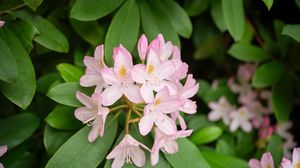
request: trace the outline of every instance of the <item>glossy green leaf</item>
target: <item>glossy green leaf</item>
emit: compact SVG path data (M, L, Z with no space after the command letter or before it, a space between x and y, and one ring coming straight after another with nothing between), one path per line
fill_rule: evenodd
M10 50L13 55L14 56L17 63L17 67L20 73L17 78L13 83L9 83L1 82L0 80L0 89L5 96L11 101L15 104L23 109L26 109L31 102L35 93L36 85L35 75L34 68L31 61L29 56L26 50L14 32L10 30L5 28L0 28L3 30L0 34L1 37L6 43L10 48Z
M217 142L215 150L217 153L221 153L222 154L234 156L235 154L235 152L233 146L228 143L224 140L223 139L219 139Z
M57 65L57 69L59 72L62 78L67 82L79 82L80 78L83 74L84 73L83 70L82 70L75 66L67 63L61 63Z
M55 51L64 53L68 52L69 48L69 44L67 39L58 29L45 19L42 17L38 15L36 15L28 11L18 11L14 13L15 15L23 20L24 20L33 25L39 32L39 33L34 39L36 42L47 48Z
M70 22L73 28L80 37L89 43L94 46L96 46L104 42L104 27L99 25L97 21L88 21L82 22L84 21L79 21L72 19L70 19Z
M271 62L269 62L262 65L257 69L253 77L252 82L252 86L256 87L257 88L262 88L270 86L278 82L280 79L282 75L284 70L284 66L281 62L273 61Z
M35 11L36 10L39 5L40 7L40 4L44 1L42 0L23 0L25 4L33 10Z
M272 106L275 113L275 115L276 119L280 122L284 122L288 121L290 113L292 110L293 106L293 102L294 90L292 82L288 74L283 74L281 79L280 79L278 83L275 84L272 88Z
M212 1L211 2L211 8L210 12L213 20L215 24L221 32L223 32L227 30L227 28L225 24L223 12L221 0L214 0Z
M70 17L75 19L83 21L87 21L96 20L105 16L109 14L119 7L122 3L125 0L76 0L71 10Z
M120 9L114 17L110 25L106 35L105 42L105 56L106 62L110 65L112 65L112 61L113 47L117 47L121 44L130 52L134 50L138 37L138 36L140 25L140 21L139 10L135 0L128 0Z
M45 148L49 156L53 155L73 134L73 132L69 131L59 130L55 129L48 125L45 126L45 127L43 140Z
M37 156L32 153L27 151L28 149L28 145L26 144L22 144L12 149L8 149L8 152L0 158L1 162L5 167L6 168L29 168L34 166L35 163L36 165L37 160Z
M270 10L273 4L273 0L262 0L265 4L267 6L268 10Z
M254 140L255 142L254 132L247 133L240 130L236 132L236 144L234 145L235 149L235 153L238 154L239 158L243 158L244 159L248 158L248 156L252 153L255 148L255 146L253 144Z
M71 83L65 83L59 84L50 89L46 96L50 97L53 100L61 104L74 107L78 107L82 105L81 104L77 99L76 96L76 92L81 89L78 83L73 82Z
M213 123L209 121L208 120L206 115L197 115L195 116L194 114L193 118L192 116L188 123L188 128L193 129L195 131L196 131L203 128L208 126L213 125Z
M37 81L37 92L39 92L45 94L48 92L50 86L55 82L60 81L62 82L62 80L59 73L55 72L54 73L50 73L46 74L45 75L40 77Z
M254 34L252 26L250 22L248 21L245 22L244 32L241 38L240 43L251 44L252 40L253 40Z
M229 54L235 58L241 61L252 62L260 62L267 59L269 57L268 53L263 50L263 49L253 45L249 44L239 43L235 43L237 44L233 44L228 51Z
M31 136L39 126L39 118L34 115L35 114L29 113L24 113L26 112L19 114L6 118L0 120L0 126L1 124L0 131L0 144L6 144L8 147L10 149L18 145Z
M206 10L209 5L210 0L189 0L187 1L183 1L185 2L184 4L184 8L188 15L190 16L194 16L198 15L202 13Z
M187 139L185 138L181 138L177 140L177 142L179 146L179 151L176 153L171 155L165 154L164 154L166 158L169 162L174 168L181 168L183 167L188 168L194 168L198 167L205 168L210 168L210 166L204 158L198 148L191 142Z
M216 140L217 139L222 135L223 131L220 127L216 126L208 126L198 130L199 131L193 133L190 137L190 139L194 144L199 145L209 143Z
M249 167L247 163L248 162L246 162L242 160L241 159L226 155L218 153L216 153L212 151L202 151L203 156L213 168L247 168Z
M296 24L292 25L285 25L283 29L282 34L285 35L289 36L295 40L299 42L300 42L300 24Z
M267 147L266 151L270 152L272 154L273 158L275 164L273 165L279 165L282 159L283 155L282 140L280 136L276 134L274 134L269 141L269 143Z
M235 41L239 41L243 35L245 23L243 4L243 0L222 0L222 6L224 17L225 24L229 32Z
M11 82L17 78L18 74L18 68L17 64L16 59L11 50L13 48L10 48L4 40L3 41L0 35L0 61L1 59L0 66L0 80L2 80L6 82ZM4 34L1 30L0 32L3 36Z
M189 17L186 13L182 8L182 7L178 5L175 1L171 0L163 0L165 1L155 0L157 1L153 1L155 5L166 17L170 22L173 27L177 32L180 35L186 38L188 38L191 36L192 30L192 25L191 21ZM169 10L164 10L167 9Z
M164 37L166 41L172 41L173 44L179 47L180 47L180 41L178 36L176 32L164 14L158 9L154 6L154 4L148 1L144 0L140 1L140 9L142 21L142 27L149 41L154 39L157 35L161 33Z
M115 138L118 125L117 120L111 118L110 116L107 120L106 125L104 136L102 138L98 138L92 143L88 142L88 134L91 128L87 126L83 128L70 138L67 142L63 144L48 162L45 168L83 168L81 167L90 168L96 168L102 161L108 153L113 143Z
M62 106L58 105L46 118L45 121L52 127L58 129L63 129L68 130L77 129L81 127L82 127L82 125L79 120L76 119L74 115L74 108L66 106Z
M33 47L32 41L35 36L39 34L39 31L33 26L27 22L22 20L15 20L12 25L12 29L22 43L24 47L27 51L29 54Z

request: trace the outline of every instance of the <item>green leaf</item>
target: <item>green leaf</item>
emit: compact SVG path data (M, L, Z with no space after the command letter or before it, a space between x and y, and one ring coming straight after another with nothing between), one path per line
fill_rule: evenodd
M26 21L34 26L39 32L39 33L34 39L36 42L47 48L58 52L67 53L69 49L69 44L67 39L58 29L45 19L42 17L34 14L28 11L16 11L14 14L21 19Z
M0 122L1 127L0 128L0 144L6 144L8 147L10 149L18 145L28 138L32 136L32 135L39 126L39 118L34 115L35 114L29 113L22 113L3 119L1 119Z
M235 41L239 41L243 35L245 23L243 4L243 0L222 0L222 6L225 23L226 26L229 32Z
M119 7L122 3L125 0L76 0L71 10L70 17L75 19L83 21L87 21L96 20L105 16L109 14Z
M10 30L5 28L1 28L2 32L2 34L0 30L0 35L1 37L6 43L9 47L12 54L15 58L19 72L17 79L15 79L13 83L9 83L1 82L0 80L0 89L5 96L11 101L15 104L23 109L26 109L31 102L35 93L36 85L35 74L33 65L27 52L18 38L14 33L14 32Z
M44 138L43 140L45 148L48 154L51 156L73 135L73 132L60 130L55 129L48 125L45 126L44 134Z
M300 24L292 24L294 25L289 24L287 25L285 25L283 29L282 34L285 35L289 36L295 40L299 42L300 42Z
M83 39L89 43L94 46L96 46L104 42L104 38L105 32L104 27L99 25L97 21L84 21L86 22L79 21L72 19L70 19L70 21L71 25L78 35Z
M91 128L87 126L80 130L74 135L65 143L61 146L51 159L47 162L46 168L83 168L81 167L88 168L94 168L98 166L107 155L113 143L115 138L118 125L117 120L113 119L110 116L107 120L106 125L104 136L102 138L98 138L92 143L88 142L88 134Z
M171 165L175 168L194 168L198 167L205 168L210 168L209 164L207 162L203 157L201 153L195 145L187 139L185 138L181 138L177 140L179 147L179 151L176 153L171 155L165 154L164 155Z
M149 41L154 39L157 35L161 33L167 41L172 41L172 43L180 48L180 41L178 36L176 32L169 21L163 13L158 9L154 6L153 2L142 0L138 2L140 2L140 9L141 15L142 27Z
M157 1L153 1L155 5L166 17L170 22L173 27L177 32L180 35L186 38L188 38L191 36L192 32L192 25L191 21L189 17L186 13L182 8L182 7L172 0L163 0L165 1L155 0ZM164 10L167 9L169 10Z
M224 140L223 139L219 139L217 142L216 147L216 149L215 149L217 153L221 153L222 154L234 156L235 154L235 152L233 146L229 144Z
M58 129L70 130L77 129L83 126L81 124L75 117L74 115L74 111L75 109L73 107L63 106L58 105L46 118L45 121L52 127Z
M184 4L184 8L188 15L191 16L196 16L204 12L207 8L209 4L210 0L190 0L186 1L183 2L185 2Z
M273 158L275 164L273 165L279 165L283 156L283 151L282 144L283 146L281 138L279 135L275 134L276 135L273 135L269 141L269 143L267 147L266 151L270 152L272 154Z
M190 139L194 144L199 145L209 143L216 140L217 139L222 135L223 131L220 127L216 126L208 126L201 129L196 132L195 132L191 135Z
M249 167L247 163L248 162L246 162L242 160L241 159L226 155L218 153L216 153L212 151L202 151L203 156L213 168L247 168Z
M22 20L17 20L13 22L12 27L12 28L14 32L22 43L24 47L27 51L29 54L33 47L32 41L35 36L39 34L39 31L37 29L27 22Z
M61 81L62 83L62 79L60 77L59 73L55 72L53 73L48 73L40 77L37 81L37 92L39 92L45 94L48 92L50 86L54 83L58 81Z
M257 88L262 88L270 86L278 82L280 79L284 71L284 66L281 62L273 61L271 62L269 62L262 65L257 69L253 77L252 82L252 86L256 87Z
M270 10L273 4L273 0L262 0L265 4L267 6L268 10Z
M0 35L0 38L0 76L0 80L2 80L6 82L12 82L17 78L18 74L18 69L16 60L11 50L12 48L8 46L8 44L3 40L2 39ZM4 36L6 34L4 34L0 31Z
M105 58L108 64L112 66L112 59L113 47L118 47L121 43L130 53L135 47L135 45L138 38L139 29L140 25L140 21L139 10L135 0L128 0L120 9L114 17L110 25L106 35L105 42Z
M83 74L83 71L77 67L73 65L66 63L61 63L57 65L57 69L59 72L62 78L67 82L79 82L80 78Z
M223 12L221 0L214 0L212 1L211 2L211 8L210 12L213 20L215 24L221 32L223 32L227 30L227 28L225 24Z
M254 132L248 133L246 133L242 131L238 131L237 133L236 131L236 144L234 145L235 149L235 153L238 154L239 158L243 158L244 159L248 158L249 154L253 153L253 149L254 151L255 147L253 144L254 140L255 142L254 136Z
M213 123L207 120L207 116L205 115L198 115L191 117L191 118L188 123L188 128L193 129L195 131L196 131L203 128L208 126L213 125Z
M288 74L283 74L281 79L280 79L278 83L275 84L272 88L272 106L275 113L275 115L276 119L280 122L285 122L289 120L289 116L291 111L292 111L293 106L293 102L294 90L292 82Z
M40 7L40 4L44 1L42 0L23 0L25 4L29 7L34 11L36 10L39 5Z
M46 96L50 97L53 100L61 104L74 107L80 107L81 105L81 103L77 100L76 96L76 92L81 88L78 83L73 82L71 83L65 83L59 84L50 89Z
M249 44L240 43L236 43L232 45L228 51L229 54L235 58L241 61L252 62L260 62L267 59L269 57L268 53L263 50L263 49L253 45Z

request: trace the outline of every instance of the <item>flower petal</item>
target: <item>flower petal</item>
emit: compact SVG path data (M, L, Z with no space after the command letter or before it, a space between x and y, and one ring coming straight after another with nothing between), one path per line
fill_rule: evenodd
M8 147L5 145L4 146L0 146L0 157L4 155L3 154L7 152Z
M175 69L176 71L175 66L172 61L167 61L163 63L157 68L157 70L155 72L155 77L156 75L159 79L163 80L161 79L166 79L170 77L175 71Z
M293 168L292 162L288 159L287 160L284 156L282 160L280 167L281 166L280 168Z
M85 87L89 87L97 85L99 82L99 78L98 80L97 76L93 75L83 75L80 79L80 85Z
M130 155L131 159L135 165L139 167L143 167L145 164L146 160L144 151L139 147L137 146L131 146L130 149Z
M102 137L104 133L105 127L105 122L107 117L109 113L109 109L107 108L103 108L101 109L102 117L102 124L100 133L100 137Z
M261 159L261 166L264 168L274 168L274 164L272 156L270 152L266 152L268 153L264 153Z
M86 95L82 93L79 91L77 91L76 94L77 99L83 104L87 107L91 108L95 107L95 105L92 99Z
M293 153L293 158L292 159L294 168L295 167L300 166L300 148L294 148Z
M114 61L114 67L121 67L119 66L132 67L133 65L132 61L132 57L131 55L127 49L123 47L124 46L120 44L119 47L115 48L114 49L113 57Z
M145 35L143 34L140 38L138 42L138 52L141 60L143 61L145 60L148 48L148 41Z
M111 85L115 83L119 83L119 82L116 76L113 68L106 68L106 67L102 69L101 72L102 77L105 82Z
M235 132L238 128L240 123L236 120L233 120L230 124L230 130L231 132Z
M96 116L98 117L94 120L92 128L90 132L89 133L88 138L89 142L91 142L95 141L98 136L99 136L102 126L102 121L101 116Z
M145 72L145 65L143 64L138 64L134 66L131 71L131 76L134 81L138 83L145 83L145 78L147 74Z
M147 84L143 84L140 89L140 92L142 97L146 103L149 103L153 101L154 100L154 96L152 87L151 87Z
M91 71L95 71L100 70L100 66L99 68L97 61L96 62L95 58L89 56L85 56L83 61L84 65L88 68L87 69L93 70Z
M151 130L153 126L153 121L152 114L149 113L149 114L144 115L141 119L139 123L139 130L141 134L142 135L144 136L148 134Z
M115 157L115 158L111 166L113 168L121 168L124 164L126 155L125 157L125 151L121 151L121 153Z
M94 111L92 109L85 107L79 107L81 108L77 108L74 113L76 118L82 122L84 123L88 123L90 121L94 120L96 115Z
M252 126L250 122L246 121L244 121L241 125L242 130L246 132L250 132L252 130Z
M170 118L167 116L163 114L156 116L154 121L157 127L164 133L168 135L171 135L176 133L177 129L175 122Z
M104 62L104 45L100 45L96 47L94 54L95 59L97 60L99 65L100 65L100 68L106 67L105 63Z
M137 86L133 84L128 84L130 85L127 85L124 91L125 96L132 102L135 103L139 103L143 102L143 99L140 92L140 88Z
M154 166L158 163L159 159L159 150L158 150L154 152L151 152L151 165Z
M259 160L255 159L251 159L248 164L250 168L262 168L260 163Z
M105 106L109 106L116 102L119 98L120 99L123 94L123 88L119 85L113 85L108 87L102 92L102 94L103 102L101 103Z

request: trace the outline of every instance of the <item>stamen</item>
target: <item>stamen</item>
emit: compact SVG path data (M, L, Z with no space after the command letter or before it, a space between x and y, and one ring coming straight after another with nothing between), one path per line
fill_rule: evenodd
M161 100L159 98L155 100L153 104L156 105L160 104L161 102Z
M154 72L154 67L151 63L148 67L147 71L148 75L152 74L153 70Z
M126 74L126 68L123 66L122 65L119 69L118 74L120 77L124 77Z

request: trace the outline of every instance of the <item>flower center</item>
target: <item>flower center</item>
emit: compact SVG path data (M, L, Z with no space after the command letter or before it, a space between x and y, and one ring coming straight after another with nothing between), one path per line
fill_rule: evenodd
M124 77L126 74L126 68L123 66L122 65L119 69L118 74L120 77Z
M153 104L156 105L160 104L161 102L161 100L159 98L155 100Z
M294 167L295 168L300 168L300 162L297 162Z
M152 74L154 70L154 67L151 63L148 67L147 71L148 75Z

